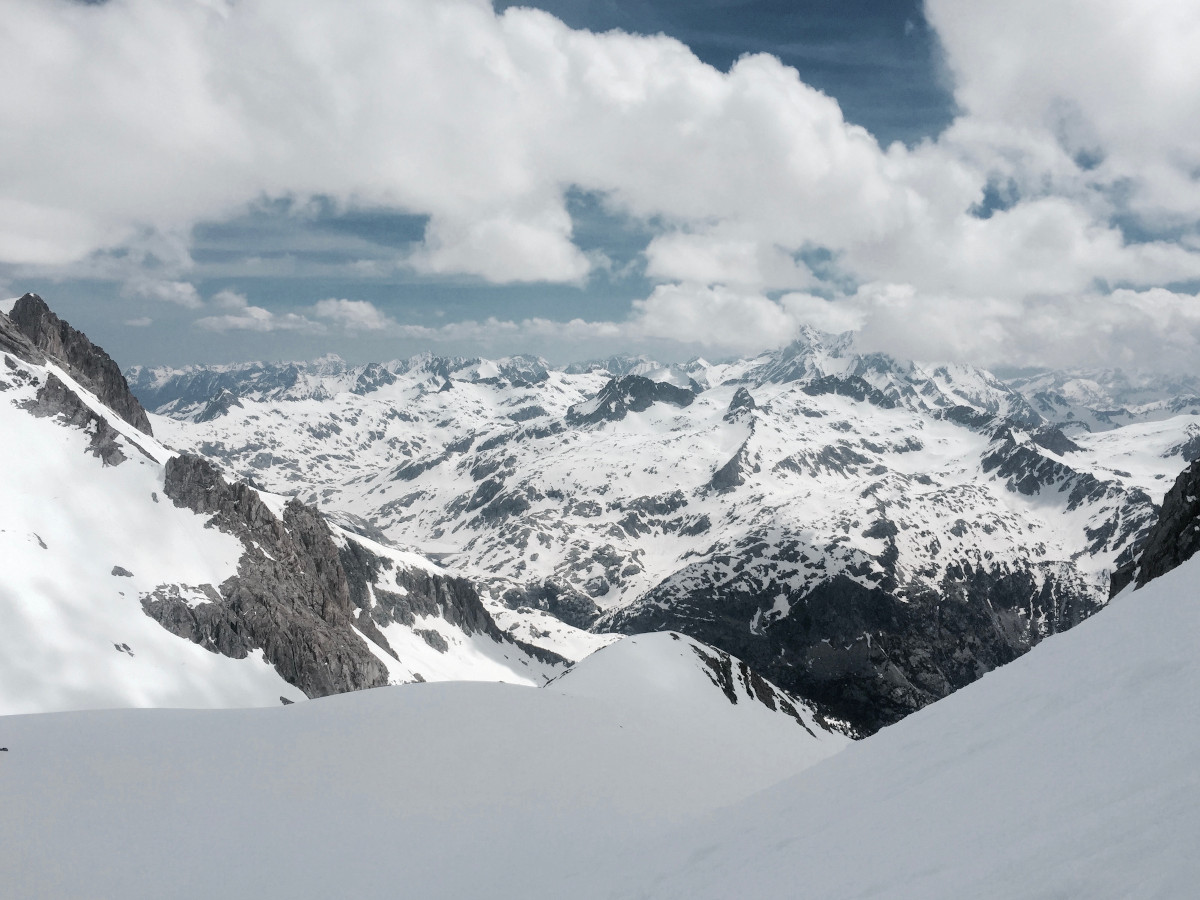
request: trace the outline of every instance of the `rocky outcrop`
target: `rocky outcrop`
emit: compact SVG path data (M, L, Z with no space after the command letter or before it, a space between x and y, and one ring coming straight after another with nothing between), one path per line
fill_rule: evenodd
M61 363L73 377L124 420L147 435L153 434L148 417L138 400L130 391L127 381L114 360L79 331L53 313L38 295L27 293L17 300L8 317L30 343L43 353Z
M705 667L707 675L714 685L719 688L731 704L737 705L740 692L772 711L778 711L792 718L814 737L816 736L803 721L794 699L786 695L748 666L744 661L736 660L727 653L712 647L703 647L692 643L692 650ZM817 721L828 729L833 727L818 712ZM678 639L677 635L672 632L671 637ZM738 691L739 684L743 691Z
M734 422L746 417L758 407L752 396L745 387L738 387L733 396L723 418L728 422Z
M354 630L355 620L349 585L334 538L317 510L292 499L279 519L253 489L242 483L227 484L212 464L199 456L183 455L167 461L164 492L176 505L210 516L212 525L240 538L245 548L235 575L219 586L219 598L191 606L182 598L160 591L142 600L145 611L169 630L211 650L239 659L258 647L284 679L313 697L387 684L387 670Z
M0 353L11 354L19 359L37 365L45 363L45 356L7 315L0 313Z
M534 582L505 590L500 599L511 609L529 608L544 611L564 622L577 628L588 629L600 615L600 609L592 598L568 585L547 577L540 582Z
M1159 518L1148 534L1138 561L1139 572L1136 579L1139 587L1179 566L1200 551L1200 459L1196 459L1179 475L1175 483L1165 496Z
M227 390L222 390L219 394L207 403L204 408L195 416L194 421L198 423L212 421L228 414L232 408L242 408L243 404L233 393Z
M89 452L108 466L118 465L127 459L121 445L121 436L106 419L87 406L78 395L51 372L39 389L33 400L21 405L35 417L47 417L56 416L66 425L90 432Z
M829 719L846 722L856 735L865 736L976 680L983 674L1020 656L1047 636L1071 627L1102 607L1080 576L1059 564L1003 569L963 566L952 569L941 582L919 590L900 590L897 570L884 564L873 587L843 574L806 580L784 565L764 575L730 558L734 577L697 578L687 584L670 578L632 606L604 615L592 630L613 630L628 634L650 631L677 631L733 654L786 691L815 704ZM886 539L888 529L876 523L875 529ZM784 547L780 555L796 555Z
M733 490L745 483L745 472L753 468L749 459L748 440L739 449L731 459L715 471L709 483L710 489L722 492Z
M664 403L682 408L690 405L696 397L692 391L664 382L657 382L639 375L626 375L610 380L595 397L588 401L571 407L566 414L566 424L576 426L623 420L629 412L643 412L656 403Z
M1140 588L1154 579L1175 569L1200 551L1200 459L1196 459L1181 473L1165 496L1158 520L1150 529L1135 561L1114 572L1110 593L1114 595L1133 581Z
M358 629L395 658L395 654L380 629L397 622L412 629L438 652L447 652L449 646L437 631L416 628L419 619L432 617L441 618L467 635L484 635L499 644L507 644L527 655L550 665L563 666L570 664L562 656L511 637L501 631L484 605L474 585L466 579L419 569L397 567L391 559L373 552L357 541L347 540L340 549L340 559L347 578L351 604L362 612L356 619ZM385 583L397 589L384 588Z
M845 376L827 375L815 379L803 386L802 390L810 396L835 395L847 397L887 409L893 408L897 405L895 401L860 377L851 375Z

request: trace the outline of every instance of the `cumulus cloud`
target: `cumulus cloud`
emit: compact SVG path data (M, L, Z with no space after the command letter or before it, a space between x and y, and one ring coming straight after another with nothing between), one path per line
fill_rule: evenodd
M204 304L196 287L191 282L152 279L143 277L132 280L126 283L122 291L124 296L149 299L170 303L189 309L200 309Z
M1173 322L1175 341L1194 340L1189 310L1197 298L1168 288L1200 279L1200 67L1200 7L1180 0L1004 0L986 5L927 0L926 15L942 41L962 116L943 134L916 147L880 147L868 132L845 122L838 104L769 55L747 55L725 73L711 68L670 37L573 31L546 13L517 7L497 16L488 0L356 0L352 8L319 0L212 0L165 4L152 0L120 0L98 5L8 0L0 11L0 30L11 37L1 101L0 263L60 267L167 235L169 248L197 222L225 218L264 198L330 198L340 208L369 207L429 216L423 242L395 260L424 275L466 275L496 284L547 281L581 285L604 259L578 247L565 196L574 187L598 196L605 210L649 227L645 273L659 285L612 328L631 339L649 336L748 350L777 343L802 321L858 328L866 341L929 350L929 355L1049 352L1069 334L1094 356L1115 356ZM324 327L303 315L274 313L243 301L196 323L210 330L302 331ZM499 320L418 332L431 340L480 327L600 334L605 323ZM387 318L355 301L328 300L310 314L354 330L383 332ZM824 250L853 288L831 301L816 295L836 293L804 260ZM151 280L130 290L198 309L183 281ZM1128 216L1147 234L1185 235L1153 241L1130 240ZM1006 201L983 210L989 189ZM1052 316L1083 316L1055 329ZM1029 321L1052 333L1037 339Z
M1194 224L1200 204L1200 116L1200 71L1194 63L1200 53L1200 6L1179 0L1097 0L1047 3L1034 0L1011 0L983 5L943 0L926 0L926 15L940 36L954 79L956 100L967 113L950 136L1000 160L1007 156L1011 172L1027 189L1038 190L1049 176L1061 187L1118 186L1134 209L1154 219L1177 215Z
M215 295L212 301L216 307L229 311L223 314L202 317L194 321L195 327L214 332L244 331L259 332L297 331L302 332L324 332L324 326L299 314L291 313L278 314L262 307L251 305L245 296L226 289Z
M317 0L161 4L150 0L127 0L96 6L12 0L0 14L15 39L0 114L9 136L0 153L8 178L7 201L22 205L20 233L0 242L0 255L11 261L65 259L126 240L139 229L179 230L199 220L219 218L262 196L329 196L342 204L383 206L431 216L424 243L408 261L422 272L472 274L494 282L582 280L591 262L574 244L564 194L571 185L597 193L615 211L687 231L727 222L733 241L792 250L810 242L835 245L904 228L926 201L909 184L917 170L901 150L888 157L865 130L846 124L836 101L802 83L796 73L769 56L746 56L727 74L710 68L672 38L574 32L546 13L516 7L499 16L483 0L358 0L350 17L342 7ZM958 199L968 202L972 185L963 184Z
M396 324L369 301L357 301L346 299L326 299L315 304L314 312L317 317L333 321L340 324L348 331L382 331Z

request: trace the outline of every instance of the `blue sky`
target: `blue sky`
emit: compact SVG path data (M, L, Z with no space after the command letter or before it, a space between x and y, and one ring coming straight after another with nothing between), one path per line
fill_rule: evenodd
M11 0L0 19L16 50L0 92L0 125L11 139L0 150L0 284L6 296L34 289L128 366L312 357L331 351L357 362L431 351L491 355L529 351L560 361L626 350L673 358L748 354L782 344L802 325L858 332L860 345L911 357L1019 365L1054 363L1188 368L1200 351L1200 74L1200 16L1191 3L1073 2L840 2L543 0L541 11L478 0L188 0L180 3Z

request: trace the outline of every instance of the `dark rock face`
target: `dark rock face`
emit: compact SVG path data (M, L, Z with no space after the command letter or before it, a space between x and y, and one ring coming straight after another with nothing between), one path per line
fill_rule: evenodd
M1057 426L1046 426L1035 430L1030 437L1036 444L1061 456L1071 452L1081 452L1079 445L1069 439Z
M663 382L656 382L639 375L627 375L611 379L591 401L571 407L566 414L566 423L574 426L596 424L606 421L620 421L630 412L641 412L660 402L680 407L689 406L696 398L692 391Z
M65 425L91 432L89 452L109 466L118 465L128 459L122 449L120 436L105 418L94 411L88 406L54 374L50 372L33 401L24 405L25 410L38 417L58 416Z
M146 412L131 392L127 382L114 360L84 335L54 314L37 294L25 294L16 303L9 318L33 345L47 355L61 362L75 379L129 424L149 435L152 431Z
M1058 447L1051 451L1059 455L1079 448L1063 436L1064 444L1053 437L1058 429L1044 429L1032 435L1030 442L1020 443L1011 422L996 429L989 451L982 461L983 471L1004 479L1009 490L1029 496L1051 491L1067 495L1067 509L1072 511L1087 503L1123 498L1123 508L1105 523L1085 532L1090 542L1089 551L1093 553L1106 549L1121 550L1118 563L1123 564L1131 558L1140 536L1144 534L1154 519L1155 507L1148 495L1137 489L1129 490L1116 483L1101 480L1089 473L1077 471L1051 457L1042 454L1038 448L1045 446L1039 436Z
M628 633L674 630L733 654L784 690L814 703L828 718L848 723L855 735L868 735L965 685L1027 651L1046 636L1071 627L1100 608L1084 583L1050 565L1005 571L966 567L948 573L943 583L915 592L898 590L895 574L884 571L872 588L841 574L796 588L791 570L781 568L769 575L744 569L731 578L696 581L683 590L666 581L632 606L603 616L594 629ZM877 522L872 528L885 535L889 528ZM782 598L788 612L774 616Z
M811 381L802 388L805 393L811 396L817 396L830 394L849 397L862 402L867 402L882 408L895 408L896 402L858 376L841 376L829 375Z
M1179 475L1175 483L1165 496L1159 518L1146 537L1136 564L1136 581L1138 588L1179 566L1200 551L1200 459L1196 459Z
M167 629L213 651L240 659L259 647L284 679L313 697L387 684L387 671L353 630L354 620L349 585L333 536L316 509L291 500L279 520L251 488L241 483L228 484L207 460L186 454L167 462L164 493L178 506L213 516L212 525L240 538L245 548L236 574L220 586L219 597L192 607L177 595L161 590L142 600L145 611Z
M706 673L714 685L720 688L730 702L736 705L738 701L737 683L740 682L747 695L772 711L779 711L791 717L812 736L817 737L805 724L797 708L795 700L776 688L743 661L735 661L729 654L711 647L706 649L693 645L692 649L706 668ZM831 727L819 714L816 718L820 724Z
M519 588L511 588L502 595L503 602L511 609L526 608L542 610L568 624L585 630L591 626L600 615L600 609L591 597L569 586L547 578L541 583L530 583Z
M507 643L529 656L553 665L567 665L567 660L557 654L512 638L501 631L487 611L474 586L466 579L440 575L417 569L394 570L392 561L351 540L340 551L341 563L346 574L351 605L365 612L356 619L358 628L390 654L396 656L379 629L395 622L411 627L416 626L418 617L439 617L468 634L484 634L496 643ZM416 632L435 650L447 653L448 647L439 633L423 628ZM382 586L385 582L402 590L389 590ZM373 592L375 603L369 602Z
M745 472L752 467L749 459L748 442L742 445L734 456L714 473L709 483L710 488L717 491L730 491L742 485L745 481Z
M7 315L0 313L0 352L11 354L17 358L36 365L44 364L45 356ZM6 359L6 363L9 369L13 367L11 359Z
M202 411L195 416L195 422L208 422L227 415L232 408L240 408L244 405L233 393L227 390L222 390L218 395L208 402Z
M749 391L744 387L739 387L735 392L724 416L725 421L735 421L739 418L747 415L758 407Z
M359 376L352 390L354 394L364 395L374 392L384 386L396 383L396 376L378 363L372 363L367 365Z

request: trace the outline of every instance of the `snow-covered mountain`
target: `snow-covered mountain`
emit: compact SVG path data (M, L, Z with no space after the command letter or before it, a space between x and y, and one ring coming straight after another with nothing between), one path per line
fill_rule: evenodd
M799 722L769 705L739 664L673 633L631 637L592 656L546 688L477 684L408 685L334 697L283 709L220 711L114 711L0 718L0 883L13 898L279 896L562 898L888 898L892 900L1033 897L1189 897L1200 879L1195 843L1200 830L1200 659L1194 647L1200 628L1200 557L1185 554L1200 545L1200 462L1178 478L1138 565L1159 575L1137 590L1131 585L1097 616L936 704L850 747L819 731L804 708Z
M645 359L617 359L556 369L528 356L493 361L429 356L357 367L329 357L314 363L130 370L131 384L167 441L216 461L239 478L368 521L396 544L428 555L480 584L489 610L505 633L573 659L594 648L589 634L677 630L736 654L768 677L867 733L945 695L1099 609L1107 601L1109 573L1127 561L1200 427L1198 411L1141 404L1122 426L1068 435L1039 409L1040 382L1007 383L975 367L911 363L855 351L850 338L807 331L784 350L741 361L664 366Z
M546 687L458 682L391 687L326 698L288 708L214 711L144 710L0 717L0 861L0 881L6 898L289 897L545 897L546 876L581 871L602 848L671 826L744 797L841 750L850 739L823 730L810 714L727 656L674 633L627 638L595 654Z
M1200 376L1127 373L1119 369L1104 370L1026 373L1006 380L1009 385L1024 396L1038 413L1071 434L1078 431L1104 431L1137 422L1162 421L1183 414L1200 415ZM1189 435L1191 443L1180 447L1180 455L1190 459L1200 455L1200 428Z
M226 480L201 457L180 455L150 434L150 424L111 358L28 294L0 319L0 451L4 474L0 519L0 714L111 706L237 706L272 704L372 686L423 680L472 679L541 684L563 671L564 661L539 648L523 646L498 630L471 584L414 554L400 551L352 516L329 521L309 506Z

